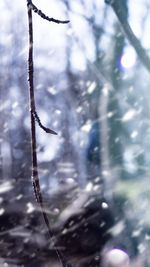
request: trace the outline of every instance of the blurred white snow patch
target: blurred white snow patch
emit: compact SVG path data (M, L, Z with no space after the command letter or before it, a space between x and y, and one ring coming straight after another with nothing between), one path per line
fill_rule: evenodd
M23 195L22 194L18 194L20 195L16 196L16 199L19 200L23 198Z
M104 96L108 96L109 92L109 87L106 85L105 85L102 90L102 92Z
M73 29L70 27L67 31L67 35L70 36L72 36L74 33Z
M129 147L125 149L124 154L124 165L126 170L130 173L134 173L136 172L138 168L134 151L135 150L134 147Z
M86 61L85 57L82 52L83 51L81 51L78 49L74 49L72 52L71 59L73 68L75 69L73 70L84 71L86 70Z
M59 173L74 173L75 169L73 163L71 162L62 162L58 163L58 169Z
M83 108L84 107L80 106L78 108L77 106L76 112L78 113L82 112Z
M28 45L27 45L23 47L21 51L20 49L20 53L17 55L21 57L23 56L26 56L28 51Z
M109 229L109 231L113 236L117 236L118 235L125 229L125 225L123 220L120 221L114 225L114 226Z
M4 214L5 210L6 209L2 208L0 210L0 216Z
M88 133L90 130L92 126L92 121L91 120L87 120L87 121L81 128L81 130Z
M93 183L91 182L90 182L86 185L85 190L85 191L89 192L92 191L93 187Z
M0 266L8 267L9 266L4 264L8 264L6 262L6 259L2 258L0 258Z
M86 131L82 131L82 128L81 126L80 130L81 128L81 131L77 130L76 129L73 133L72 131L72 139L73 143L77 146L75 147L85 148L87 146L88 142L88 136Z
M131 109L125 113L122 119L122 122L126 122L131 120L135 117L137 113L135 109Z
M78 14L84 15L84 13L85 11L83 6L80 2L76 1L72 1L72 10L76 12Z
M115 112L108 112L107 115L108 118L110 118L114 116L115 114Z
M44 151L43 152L39 152L39 161L41 162L46 161L44 162L48 162L54 159L57 153L59 148L57 140L51 136L51 141L50 138L47 142L47 144L45 144L44 149Z
M150 235L146 234L145 236L145 240L150 241Z
M107 209L108 208L108 204L106 202L102 202L102 205L101 205L103 209Z
M133 131L131 134L131 138L133 139L137 137L138 136L138 132L137 131Z
M145 250L146 249L144 245L145 244L140 243L138 246L138 250L141 255Z
M123 67L123 68L127 69L131 68L135 65L136 61L136 54L134 49L130 47L130 48L127 49L123 55L121 59L121 64Z
M41 128L39 127L38 126L37 135L37 136L39 144L40 147L44 147L43 148L40 152L39 150L39 162L46 161L44 162L51 161L53 159L54 159L60 148L60 141L58 137L59 136L51 135L47 134L43 132ZM43 119L42 120L43 124L46 125L48 124L47 115L44 117L45 116L41 116L39 117ZM52 128L54 131L53 127L49 127ZM41 130L42 131L42 135L41 132Z
M61 212L60 211L58 208L54 208L53 212L55 212L53 213L57 215Z
M76 182L75 181L73 178L67 178L66 181L68 184L72 184Z
M110 173L109 171L105 170L104 171L103 169L102 174L104 177L109 177Z
M0 111L2 111L10 107L10 100L8 100L4 101L2 104L1 102Z
M94 191L100 191L101 187L100 185L94 185L93 188Z
M62 112L60 111L62 110L56 109L55 112L57 115L61 115Z
M91 83L87 89L87 92L90 94L92 94L94 91L96 87L96 82L95 81Z
M35 209L32 203L30 202L29 201L26 205L27 207L27 211L26 211L28 214L32 213Z
M122 250L118 249L112 249L111 251L107 252L104 256L104 258L103 267L130 267L130 262L128 254Z
M12 109L16 109L17 108L19 104L18 101L15 101L12 105Z
M48 87L47 90L50 94L55 95L57 94L57 91L55 87L53 85L52 87Z
M0 184L0 194L7 192L13 189L13 186L11 182L9 181L7 181Z
M120 140L120 138L118 137L116 138L115 139L115 143L118 143Z
M17 118L21 118L20 117L22 114L22 108L19 107L19 105L15 107L12 106L12 115Z
M89 196L89 193L84 191L81 191L79 195L77 197L75 201L68 206L67 207L67 208L62 211L60 215L59 220L58 220L60 224L61 224L67 221L72 215L79 214L81 213L83 208L85 204L88 200Z
M139 230L134 230L132 233L132 237L139 237L141 233L141 229L137 229Z
M129 93L132 93L134 91L134 87L132 86L130 86L129 89Z

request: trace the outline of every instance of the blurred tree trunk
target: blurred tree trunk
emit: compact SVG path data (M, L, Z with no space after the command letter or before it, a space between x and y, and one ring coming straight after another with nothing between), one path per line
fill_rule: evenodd
M121 114L120 103L121 99L118 97L121 90L123 81L122 80L121 58L122 57L125 44L125 38L121 31L120 26L118 22L116 22L115 27L114 39L112 41L114 45L114 47L112 53L112 58L111 62L110 75L112 83L114 89L110 95L109 99L108 108L108 113L112 114L108 120L109 130L109 147L110 159L112 167L116 169L117 173L119 171L121 178L124 174L123 173L124 166L123 165L123 153L124 147L123 149L124 142L125 130L123 126L123 122L121 120L122 116ZM124 8L124 13L127 20L128 14L127 0L121 0Z
M7 180L9 179L11 175L11 171L12 163L11 155L10 138L10 106L11 102L9 98L8 90L8 85L11 81L10 70L7 65L10 61L9 57L6 61L5 57L7 52L7 48L0 44L1 48L1 62L0 83L0 130L1 128L0 135L0 178L3 180Z
M30 151L29 134L27 129L25 129L24 122L26 117L28 93L26 91L27 82L26 81L26 65L23 56L22 57L23 42L21 38L24 27L23 23L20 24L20 13L16 16L11 18L11 24L5 30L2 34L0 40L1 65L0 78L0 87L1 85L0 94L0 126L1 130L0 135L0 178L7 179L11 182L17 182L15 191L16 190L15 194L22 193L26 190L29 185L30 177ZM8 35L12 35L10 41L4 48L3 42L4 42L3 38L7 38Z

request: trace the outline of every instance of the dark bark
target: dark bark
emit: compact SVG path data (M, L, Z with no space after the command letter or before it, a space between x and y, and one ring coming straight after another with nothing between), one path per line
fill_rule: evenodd
M42 125L38 116L36 112L35 106L34 87L34 73L33 52L33 33L32 12L32 8L30 1L27 0L28 19L29 33L29 50L28 63L28 67L29 95L29 105L30 109L31 129L31 146L32 166L32 181L36 199L40 206L42 215L43 215L44 221L46 225L50 239L54 236L53 235L49 222L49 220L44 208L43 200L40 186L38 174L37 151L36 138L36 133L35 120L38 120L39 125L43 130L43 125ZM72 267L67 262L65 258L59 250L55 247L55 250L59 260L63 267ZM44 130L48 130L44 126ZM55 132L52 133L56 134Z

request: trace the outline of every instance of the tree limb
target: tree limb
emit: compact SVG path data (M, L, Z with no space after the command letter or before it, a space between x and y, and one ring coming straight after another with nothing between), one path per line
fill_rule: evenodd
M29 5L28 3L29 1L27 0L28 19L29 35L29 45L28 66L28 72L29 92L29 102L30 108L31 128L31 145L32 165L32 182L35 195L36 199L40 206L41 210L48 232L50 239L53 237L53 234L50 226L48 217L44 208L43 200L39 181L38 171L37 156L36 133L35 120L38 120L38 122L43 129L43 125L42 125L38 116L35 110L35 106L34 87L34 79L33 81L34 76L33 51L33 34L32 13L32 9ZM62 253L55 247L54 248L55 250L59 260L63 267L70 267L72 266L67 263L67 261Z
M42 124L40 119L36 111L37 110L33 110L32 112L35 119L40 127L41 128L47 133L54 134L52 135L57 135L57 133L51 129L46 127Z
M135 50L140 60L149 72L150 72L150 58L147 53L146 51L141 44L140 40L136 37L131 28L128 22L125 17L123 6L120 0L105 0L105 3L111 5L119 21L124 32L125 33L128 40Z
M41 17L46 20L50 22L53 22L59 24L64 24L69 23L69 20L64 20L64 21L52 18L51 18L46 15L40 10L32 3L32 0L27 0L27 3L30 8Z

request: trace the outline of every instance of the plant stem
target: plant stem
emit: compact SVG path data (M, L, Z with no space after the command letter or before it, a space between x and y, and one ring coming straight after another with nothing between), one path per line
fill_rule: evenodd
M29 32L29 46L28 65L28 72L29 92L29 105L30 111L31 131L31 144L32 164L32 181L35 194L38 203L40 200L41 196L39 180L38 175L37 153L36 148L36 133L35 120L33 112L35 111L35 104L34 89L33 72L34 74L33 57L33 31L32 16L32 12L31 8L28 7L28 12Z
M52 233L47 215L44 209L44 207L42 195L40 187L39 179L38 174L37 152L36 137L35 115L34 115L36 112L35 107L34 86L34 74L33 53L33 31L32 14L32 10L27 0L28 19L29 35L29 44L28 65L28 72L29 92L29 106L30 110L31 130L31 145L32 165L32 182L35 195L36 199L40 206L42 215L43 215L44 221L48 230L48 232L50 239L53 237L53 233ZM72 267L67 262L65 258L60 251L56 248L55 249L55 250L59 260L63 267Z

